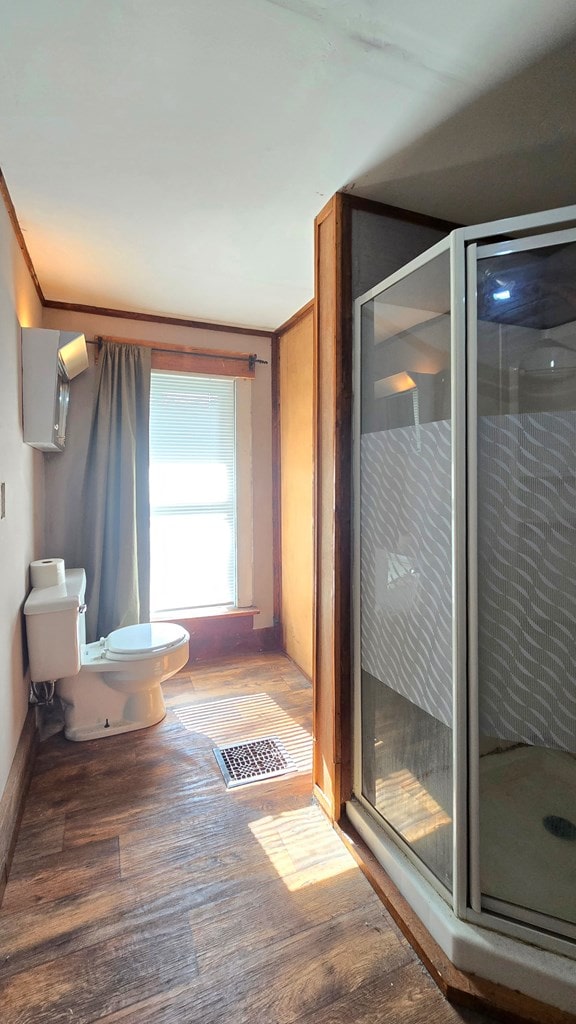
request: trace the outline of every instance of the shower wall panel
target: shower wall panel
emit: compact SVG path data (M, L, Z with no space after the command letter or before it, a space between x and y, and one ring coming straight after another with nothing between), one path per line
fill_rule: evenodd
M508 740L573 750L576 731L576 526L576 411L527 413L478 419L478 521L479 627L480 729L483 734Z
M452 637L451 546L451 426L448 420L433 423L363 435L361 440L362 548L361 586L363 598L362 637L362 659L364 668L413 703L448 726L452 725L451 651Z
M434 260L395 284L364 307L362 319L361 405L357 470L360 525L358 588L361 598L358 641L361 649L362 756L362 792L365 799L448 889L452 884L452 435L450 415L450 330L449 258L445 250Z

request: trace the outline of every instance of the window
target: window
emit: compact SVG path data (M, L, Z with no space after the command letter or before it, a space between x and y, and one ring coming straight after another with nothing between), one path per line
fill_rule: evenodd
M238 575L237 536L241 526L251 538L251 501L249 511L250 524L246 523L246 500L241 500L244 488L238 488L238 460L249 463L250 409L250 382L228 377L211 377L191 373L152 370L151 383L150 436L151 574L151 610L153 614L211 606L235 606L241 602L251 604L251 590ZM249 557L251 572L251 543Z

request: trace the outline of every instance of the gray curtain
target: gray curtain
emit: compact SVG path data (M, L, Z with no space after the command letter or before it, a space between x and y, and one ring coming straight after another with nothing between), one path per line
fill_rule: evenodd
M114 628L149 620L150 541L149 536L149 417L151 350L124 344L104 343L100 354L98 378L82 495L82 557L87 577L87 640L91 641L107 635Z

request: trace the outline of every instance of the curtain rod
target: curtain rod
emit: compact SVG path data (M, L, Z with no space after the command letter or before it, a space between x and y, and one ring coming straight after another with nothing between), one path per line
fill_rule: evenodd
M158 353L198 355L204 358L212 358L220 360L229 360L237 362L247 360L249 370L254 370L256 364L268 365L268 361L261 359L254 353L235 353L217 352L209 350L201 350L182 346L174 348L147 341L139 341L130 339L110 338L103 336L97 336L92 339L87 339L87 344L97 345L98 355L105 341L122 344L131 344L142 347L148 347Z

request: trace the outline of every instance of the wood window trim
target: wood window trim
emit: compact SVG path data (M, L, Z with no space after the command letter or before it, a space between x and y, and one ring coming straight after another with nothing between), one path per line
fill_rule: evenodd
M171 611L151 613L151 621L168 621L181 620L228 619L243 617L250 617L251 619L260 614L260 609L256 606L241 607L237 606L211 606L207 607L171 609Z
M255 362L259 359L255 353L245 353L211 349L197 349L189 346L138 339L99 335L94 338L92 343L100 347L102 342L133 345L152 349L152 369L176 372L198 373L210 376L223 376L250 379L255 378ZM99 347L95 357L97 363Z

